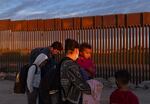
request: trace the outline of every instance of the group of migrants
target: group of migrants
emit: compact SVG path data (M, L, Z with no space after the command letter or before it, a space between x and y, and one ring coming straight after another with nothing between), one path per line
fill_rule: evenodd
M66 39L65 42L65 56L58 63L55 59L55 56L59 54L63 49L63 47L61 43L57 41L53 43L52 44L51 46L43 48L36 48L31 51L30 60L30 66L27 74L27 78L26 82L27 84L27 88L26 92L27 94L28 104L83 104L100 104L100 99L102 91L103 85L100 81L95 80L94 78L96 74L96 68L94 63L91 58L92 52L92 46L87 43L83 43L79 45L78 42L72 39ZM110 104L139 104L139 102L137 96L131 92L128 88L128 84L130 79L130 74L125 70L120 70L115 73L116 83L118 87L111 95L110 98Z

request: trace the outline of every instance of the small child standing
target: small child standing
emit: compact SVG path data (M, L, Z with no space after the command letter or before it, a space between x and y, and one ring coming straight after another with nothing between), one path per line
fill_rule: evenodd
M95 77L96 73L95 65L94 64L92 60L91 59L92 50L91 46L87 43L84 43L80 45L80 55L77 61L77 62L80 66L81 70L80 68L80 72L85 81L90 85L91 91L92 92L91 95L90 95L83 93L82 96L81 101L82 99L82 104L100 104L100 99L103 86L103 84L98 81L93 79Z
M130 74L125 70L120 70L116 72L115 75L116 82L118 89L117 89L113 92L112 93L110 97L110 104L139 104L139 102L137 96L128 89L128 85L130 78Z
M83 76L85 80L91 79L91 78L95 77L96 73L95 66L92 60L91 59L92 50L91 46L87 43L84 43L80 45L80 55L77 61L78 65L79 64L81 68L81 73Z

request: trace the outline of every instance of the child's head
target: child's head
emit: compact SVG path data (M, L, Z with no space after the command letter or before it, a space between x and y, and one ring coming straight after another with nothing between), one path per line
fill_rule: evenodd
M116 83L119 88L123 87L128 85L130 78L130 73L129 75L128 71L124 70L120 70L116 72L115 75Z
M90 45L87 43L82 43L80 46L80 56L84 57L86 59L90 59L91 58L92 50L91 45Z

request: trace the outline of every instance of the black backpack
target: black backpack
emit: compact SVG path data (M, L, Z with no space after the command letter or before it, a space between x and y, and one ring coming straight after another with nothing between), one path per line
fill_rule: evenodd
M26 80L27 82L27 77L28 71L31 65L27 64L25 65L21 68L19 72L17 72L15 79L14 89L14 93L19 94L23 94L26 92L27 86L27 84ZM37 72L37 65L35 64L31 64L36 66L36 68L35 75Z
M50 91L54 91L58 90L59 91L61 86L60 79L60 67L63 61L68 60L65 58L63 58L59 64L54 64L50 66L48 67L50 67L47 71L43 78L41 80L40 86L40 90L46 92L50 93Z
M41 52L44 48L36 48L32 50L30 54L30 58L29 56L30 60L30 64L32 64L35 60L37 57Z

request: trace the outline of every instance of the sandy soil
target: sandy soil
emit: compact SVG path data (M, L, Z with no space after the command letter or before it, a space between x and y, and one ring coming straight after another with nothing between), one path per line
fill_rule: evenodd
M13 81L1 80L0 83L0 104L27 104L27 102L26 95L18 95L13 93L13 87L14 83ZM138 96L140 100L140 104L150 104L150 89L146 90L142 89L134 89L133 92ZM102 93L101 104L109 104L109 96L114 89L112 88L105 88L105 86Z

